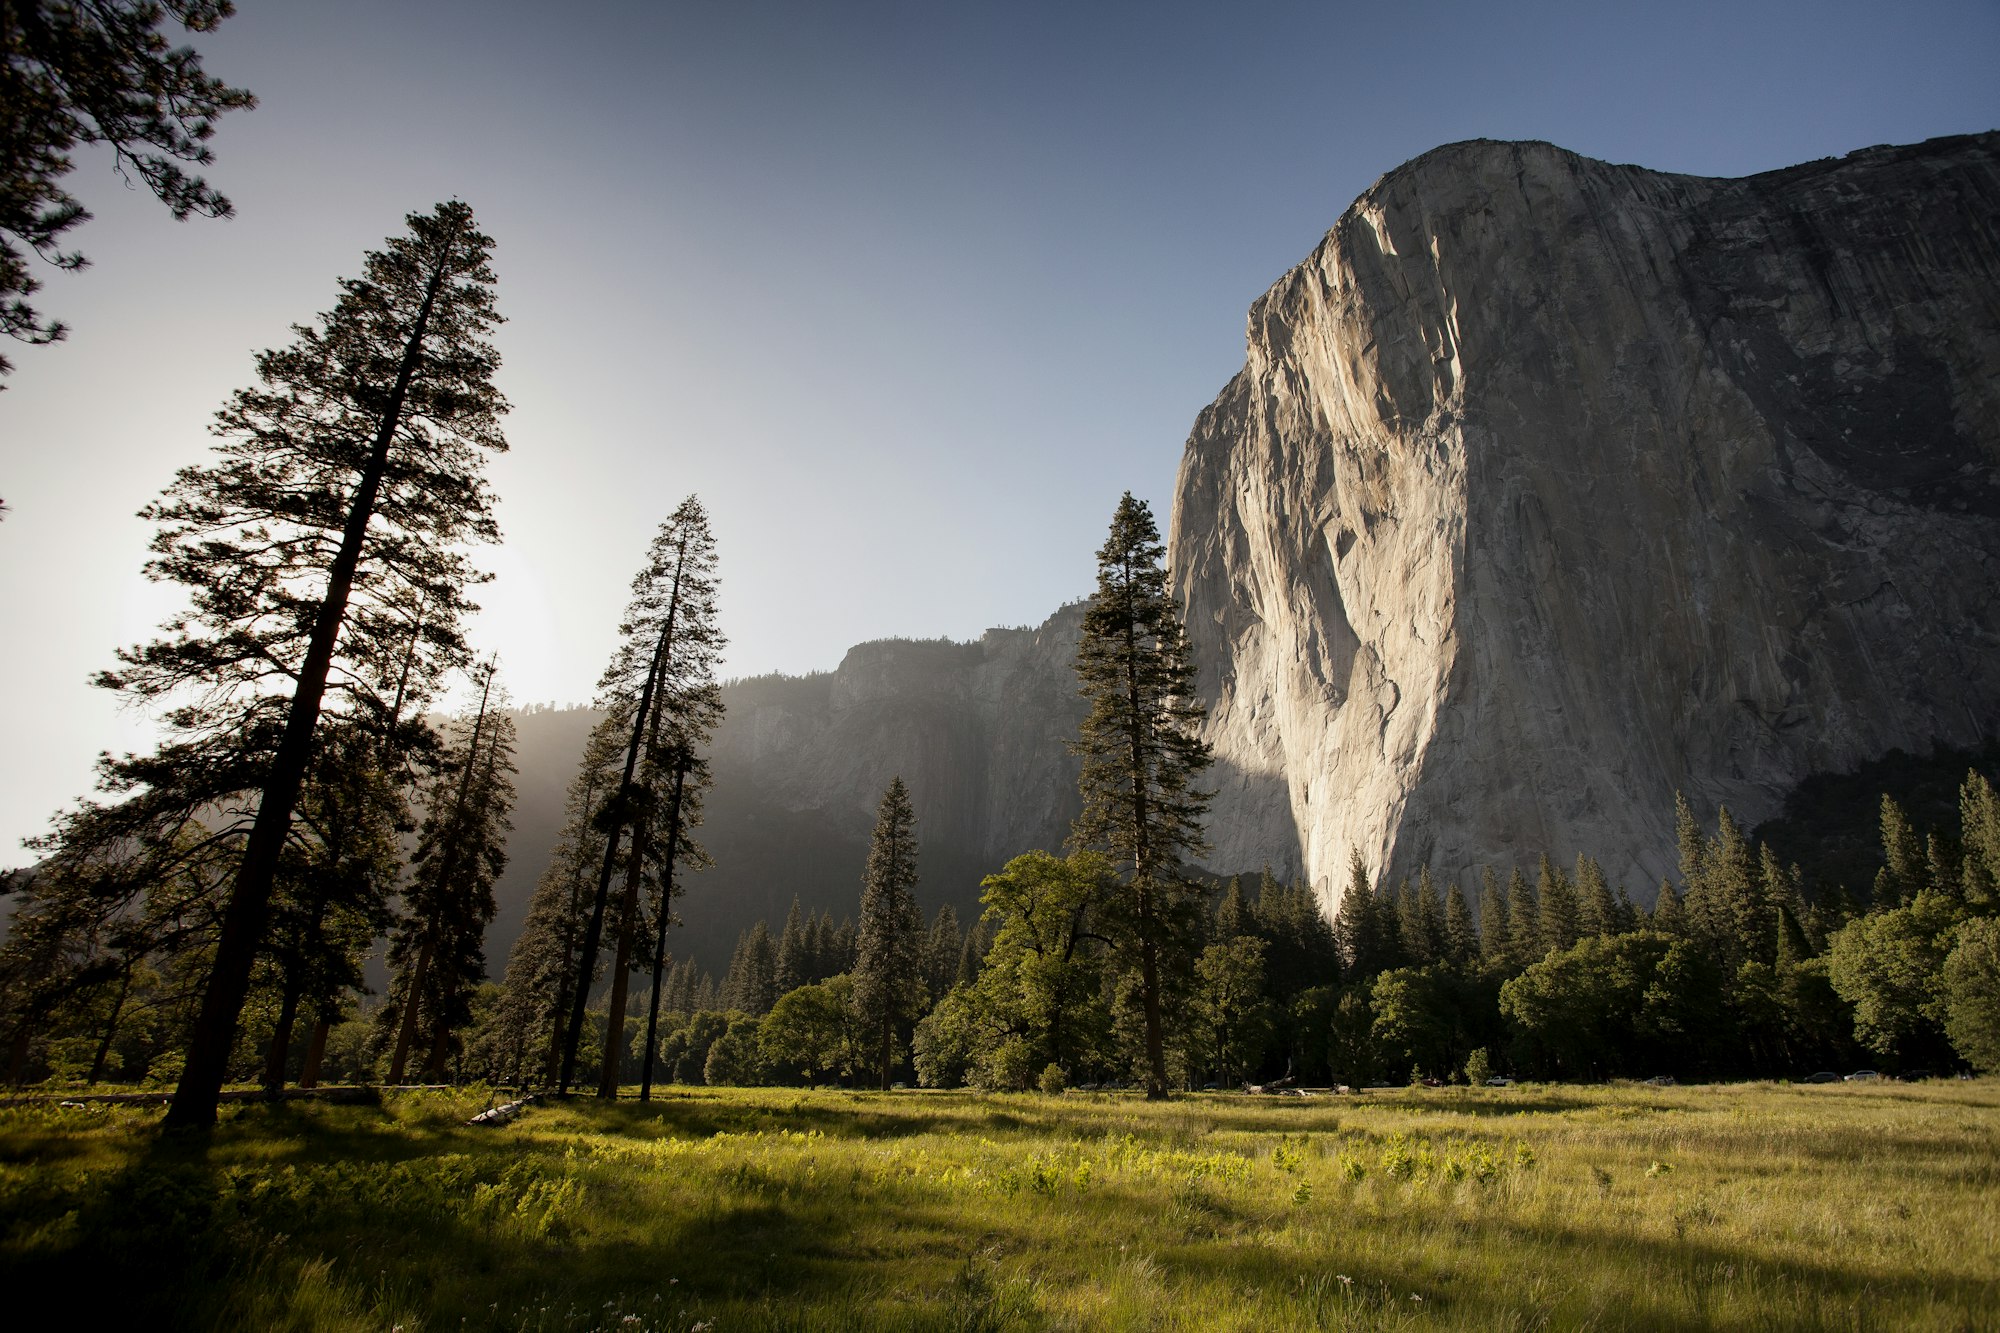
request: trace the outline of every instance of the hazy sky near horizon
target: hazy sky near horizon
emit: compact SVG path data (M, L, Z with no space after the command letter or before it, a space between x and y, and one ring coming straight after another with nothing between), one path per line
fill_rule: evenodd
M1595 157L1702 175L1740 175L1864 147L2000 126L2000 3L1373 4L466 3L461 0L239 0L240 13L198 44L209 72L255 91L262 106L222 119L209 178L235 200L235 220L177 223L88 151L68 181L97 217L71 235L94 266L76 277L51 273L37 304L74 327L64 345L19 349L0 406L0 608L10 641L0 671L0 864L88 786L95 753L146 745L149 724L86 683L177 604L139 575L150 531L133 513L207 449L211 413L251 376L251 355L332 304L335 284L411 212L459 196L495 238L512 453L492 467L506 543L480 556L495 576L474 631L520 702L585 701L610 648L627 581L655 525L691 491L709 506L719 540L729 675L831 669L851 643L892 635L974 637L989 625L1033 623L1092 586L1094 553L1122 489L1149 500L1164 527L1188 427L1242 363L1245 310L1377 176L1437 144L1474 137L1544 139Z

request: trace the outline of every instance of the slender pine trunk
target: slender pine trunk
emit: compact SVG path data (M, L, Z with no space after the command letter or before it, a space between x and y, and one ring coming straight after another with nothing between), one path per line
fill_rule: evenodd
M431 315L447 272L454 232L437 259L346 521L287 717L222 924L212 968L193 1030L183 1074L162 1124L164 1128L206 1130L214 1126L220 1094L257 951L262 944L277 867L310 763L313 740L336 646L408 389L419 365Z
M427 984L433 946L428 932L423 939L416 962L410 972L398 1018L398 1034L392 1057L388 1082L393 1085L403 1083L416 1027L415 1015L420 1003L422 988Z
M640 856L636 847L620 906L610 992L607 1007L604 1052L597 1095L605 1099L615 1099L622 1081L623 1039L625 1008L629 998L629 972L636 912L639 898Z
M640 750L672 645L687 543L682 537L668 608L636 711L617 800L620 806L607 838L606 852L586 934L558 1083L558 1095L566 1095L573 1076L590 986L594 977L619 842L624 825L632 820L633 782ZM617 1056L606 1042L606 1066L615 1071ZM612 1022L622 1022L622 1015L615 1012L608 1016ZM622 990L622 981L614 977L614 986Z
M435 1081L443 1075L451 1058L450 1028L444 1019L444 1006L440 1004L438 1013L433 1025L430 1047L421 1073L426 1080Z
M299 1082L299 1087L309 1089L317 1086L331 1025L330 1021L323 1013L316 1021L310 1038L304 1065Z
M7 1082L13 1086L19 1086L23 1080L23 1075L32 1038L32 1031L28 1017L24 1015L16 1028L10 1052Z
M610 891L625 823L624 811L620 810L607 833L606 846L590 917L585 932L581 961L578 965L558 1078L558 1095L566 1095L573 1078L590 989L593 984ZM613 800L621 805L629 803L647 715L651 708L672 626L667 624L654 654L635 714L621 781Z
M129 962L122 971L120 987L110 1015L95 1054L86 1086L95 1086L101 1079L131 985L132 967Z
M280 1009L268 1049L263 1081L266 1093L275 1096L284 1087L291 1035L301 998L301 985L288 975L282 993Z
M1138 650L1136 622L1128 607L1125 625L1129 757L1134 845L1134 888L1138 895L1141 942L1142 997L1148 1065L1147 1100L1160 1100L1167 1096L1157 950L1157 916L1153 899L1153 872L1143 736L1144 723L1143 698L1137 675ZM1126 587L1132 587L1134 572L1127 562Z
M670 918L684 788L687 771L687 756L681 754L678 758L669 817L669 830L662 879L663 883L652 963L651 993L641 1081L640 1101L650 1101L665 960L665 943Z

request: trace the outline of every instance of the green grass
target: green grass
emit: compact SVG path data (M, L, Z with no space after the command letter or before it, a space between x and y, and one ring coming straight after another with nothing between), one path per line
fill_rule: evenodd
M1297 1101L1207 1095L1151 1106L1129 1096L676 1089L651 1106L581 1102L537 1108L503 1130L465 1127L484 1094L413 1094L377 1106L233 1106L205 1148L158 1136L156 1109L0 1109L0 1306L15 1327L82 1326L388 1330L921 1329L2000 1329L2000 1082L1914 1085L1456 1089Z

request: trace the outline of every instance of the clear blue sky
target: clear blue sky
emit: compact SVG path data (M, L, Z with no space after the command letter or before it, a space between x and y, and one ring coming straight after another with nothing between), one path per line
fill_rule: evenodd
M731 674L830 668L852 642L889 635L970 637L992 624L1032 623L1091 586L1093 555L1119 492L1130 487L1165 517L1179 450L1194 416L1240 366L1245 310L1379 174L1440 143L1472 137L1547 139L1589 155L1674 171L1735 176L1856 148L2000 126L2000 3L1471 4L476 4L450 0L239 0L241 13L200 44L210 71L255 90L263 106L221 123L211 178L237 201L235 221L177 224L88 153L71 181L99 217L75 233L95 268L50 279L40 304L76 327L64 346L24 350L0 406L0 608L10 638L0 677L0 859L87 785L95 751L144 744L147 728L85 683L173 606L136 576L149 532L132 514L206 447L209 414L250 375L250 354L331 303L334 281L414 210L456 194L497 239L512 454L495 468L505 532L477 638L499 650L517 700L583 700L607 654L625 583L654 525L689 491L702 495L719 529Z

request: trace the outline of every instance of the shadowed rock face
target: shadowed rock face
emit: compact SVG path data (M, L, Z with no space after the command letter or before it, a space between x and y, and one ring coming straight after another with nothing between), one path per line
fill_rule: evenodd
M1017 854L1036 848L1060 851L1079 804L1076 761L1066 750L1083 714L1073 666L1082 612L1081 604L1065 607L1034 629L991 629L976 642L885 640L856 646L832 672L803 677L768 676L724 686L725 716L714 737L706 821L695 835L716 860L713 869L685 875L669 948L719 973L727 965L737 934L761 917L778 930L795 894L806 909L855 916L875 808L892 777L902 776L911 789L920 844L918 897L928 916L950 903L967 925L979 915L980 880ZM521 772L508 867L495 892L499 908L485 944L490 972L500 973L558 837L565 792L597 713L582 708L532 711L518 718Z
M1735 181L1673 176L1588 160L1544 144L1475 142L1440 148L1386 176L1351 207L1316 251L1251 308L1247 365L1197 421L1179 472L1170 557L1211 708L1209 735L1232 776L1214 802L1214 864L1303 871L1333 909L1351 853L1396 876L1425 865L1470 883L1480 867L1589 852L1638 892L1671 870L1673 792L1755 824L1810 772L1846 769L1894 747L1974 746L2000 722L2000 134L1882 148Z

